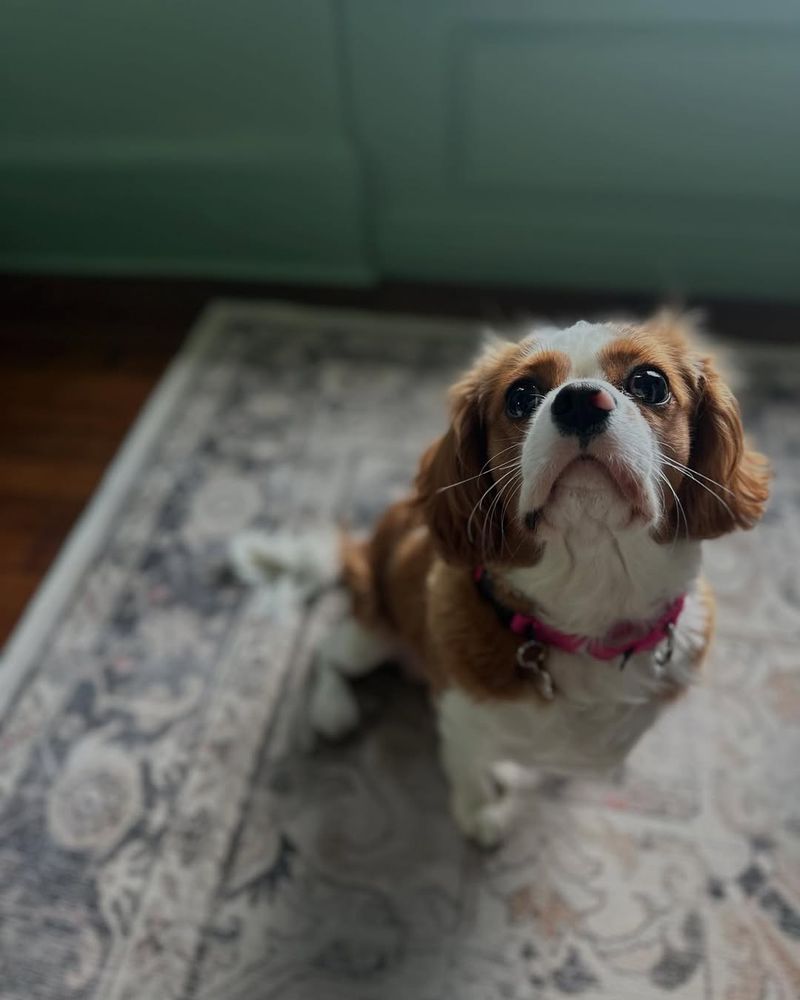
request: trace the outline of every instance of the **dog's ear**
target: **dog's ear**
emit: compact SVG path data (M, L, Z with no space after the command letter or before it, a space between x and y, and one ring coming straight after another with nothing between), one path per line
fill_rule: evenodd
M491 489L493 481L489 469L486 429L479 373L471 372L453 387L450 394L451 422L450 429L424 452L416 480L417 500L440 555L448 562L476 565L481 561L490 560L501 542L499 515L487 518L490 505L486 499L486 491Z
M768 496L770 476L768 462L762 455L748 447L745 441L738 402L707 356L699 359L698 395L693 422L689 468L697 475L694 480L687 476L681 485L679 496L686 514L689 536L698 539L709 539L721 536L737 528L751 529L761 517Z

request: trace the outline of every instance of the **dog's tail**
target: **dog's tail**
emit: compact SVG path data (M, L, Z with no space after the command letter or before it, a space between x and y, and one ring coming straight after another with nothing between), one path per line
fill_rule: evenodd
M245 531L235 536L229 546L228 559L230 567L237 579L250 586L264 585L282 576L289 576L313 592L341 585L349 592L355 616L365 625L377 622L380 617L369 541L354 537L342 527L300 533L288 532Z
M280 531L275 532L251 530L242 532L233 537L228 548L228 562L231 570L241 582L251 586L260 586L282 576L289 576L299 583L315 588L335 584L341 578L342 566L339 556L338 534L335 528L302 532Z

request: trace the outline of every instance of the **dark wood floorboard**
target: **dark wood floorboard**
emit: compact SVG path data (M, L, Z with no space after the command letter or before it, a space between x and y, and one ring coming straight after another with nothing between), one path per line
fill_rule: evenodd
M391 284L364 291L167 280L0 277L0 642L4 641L46 571L144 402L205 302L217 295L282 299L390 311L463 315L498 322L532 316L565 319L623 309L642 313L657 303L640 296L532 292L524 289L497 289ZM712 303L707 310L712 327L733 337L795 339L800 328L800 306L745 302Z
M45 283L0 281L0 379L0 642L4 641L53 560L155 383L181 342L198 308L194 301L175 305L157 295L143 300L135 293L115 299L106 295L103 282L82 286L81 296L66 285L60 292Z

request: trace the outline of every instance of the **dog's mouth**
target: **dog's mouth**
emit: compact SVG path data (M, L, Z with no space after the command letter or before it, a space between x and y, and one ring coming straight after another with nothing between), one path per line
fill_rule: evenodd
M594 497L606 496L613 501L625 503L630 509L631 520L646 518L647 496L639 479L621 461L584 453L567 460L561 467L551 468L549 476L538 484L536 506L525 514L524 521L529 530L535 528L549 507L557 505L569 497L584 497L588 500Z
M610 469L603 461L592 455L581 454L567 463L556 477L550 489L547 503L562 489L581 490L588 492L603 492L610 489L623 497L624 495L621 485L613 476Z

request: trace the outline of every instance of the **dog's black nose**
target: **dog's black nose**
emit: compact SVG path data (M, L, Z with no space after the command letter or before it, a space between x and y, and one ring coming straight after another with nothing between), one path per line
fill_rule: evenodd
M612 396L606 389L596 385L570 384L562 387L553 401L551 408L552 419L561 433L567 435L576 435L587 438L604 430L610 413L616 405Z

